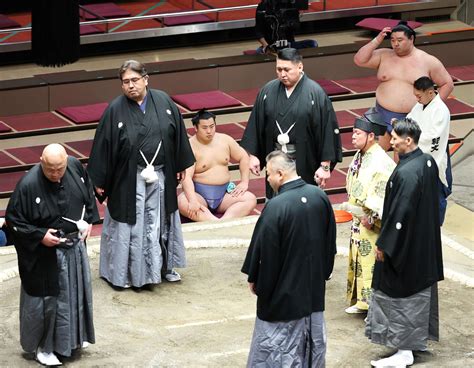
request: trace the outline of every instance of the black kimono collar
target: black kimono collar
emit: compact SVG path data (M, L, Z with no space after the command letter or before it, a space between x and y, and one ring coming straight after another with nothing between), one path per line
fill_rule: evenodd
M290 181L286 183L285 183L279 188L278 193L279 194L292 189L305 185L306 183L303 179L299 178L298 179Z
M417 147L416 149L408 153L399 155L400 162L403 161L413 158L417 157L423 154L423 153L420 148Z

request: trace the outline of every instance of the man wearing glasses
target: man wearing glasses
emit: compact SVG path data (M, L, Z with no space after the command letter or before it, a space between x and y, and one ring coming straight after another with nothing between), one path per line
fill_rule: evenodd
M149 287L162 281L162 275L171 282L182 279L173 267L185 267L185 254L176 196L176 186L184 177L186 169L195 162L181 115L177 107L165 92L148 88L148 76L144 64L130 59L120 67L119 72L123 94L112 101L102 117L96 132L87 168L95 187L96 195L101 202L108 200L101 239L100 275L116 288L133 288Z

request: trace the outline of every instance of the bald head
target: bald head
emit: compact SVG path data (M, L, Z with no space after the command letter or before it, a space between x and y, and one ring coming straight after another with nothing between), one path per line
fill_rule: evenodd
M66 151L62 145L54 143L49 145L44 148L42 155L40 159L42 170L47 179L53 182L59 182L64 175L67 167L67 155Z

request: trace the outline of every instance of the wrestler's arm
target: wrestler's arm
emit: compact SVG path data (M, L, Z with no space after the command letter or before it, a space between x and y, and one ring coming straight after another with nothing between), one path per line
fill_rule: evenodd
M232 195L236 196L244 194L248 190L248 186L250 177L250 158L246 151L241 147L237 143L232 137L226 136L229 146L231 159L239 162L239 169L241 178L241 182L237 186L232 193Z
M196 195L193 179L194 174L195 170L195 163L186 169L186 174L184 179L181 184L182 184L183 191L185 196L188 201L188 215L196 215L197 211L201 210L201 205Z
M430 55L429 62L430 78L435 82L438 87L438 92L442 100L446 101L454 88L454 84L451 76L445 68L441 61L435 57Z
M360 48L354 57L354 62L357 66L374 69L378 69L381 61L382 54L390 50L384 49L376 50L380 45L383 41L386 35L391 31L391 27L385 27L376 37L364 46Z

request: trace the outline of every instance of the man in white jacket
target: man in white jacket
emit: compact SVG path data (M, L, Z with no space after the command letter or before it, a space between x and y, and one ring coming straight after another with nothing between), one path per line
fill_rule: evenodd
M450 111L439 95L436 91L433 80L426 76L417 79L414 83L414 94L418 102L407 116L418 123L422 131L418 146L423 152L431 154L435 160L439 169L440 213L440 224L442 225L445 215L447 202L447 198L451 192L452 181L451 166L448 148L448 142L450 126Z

